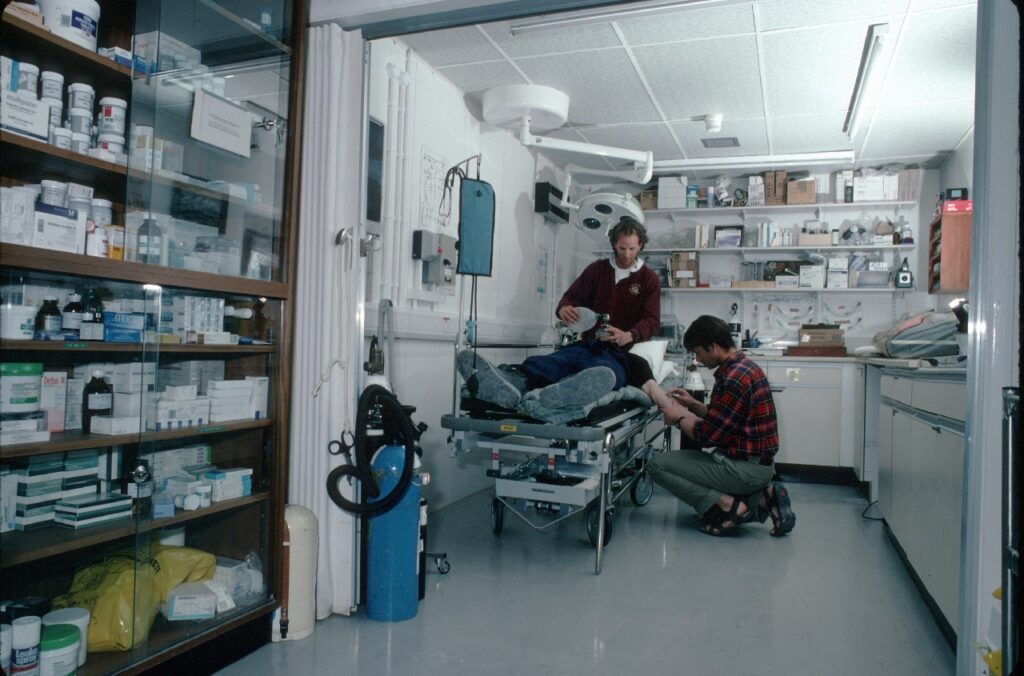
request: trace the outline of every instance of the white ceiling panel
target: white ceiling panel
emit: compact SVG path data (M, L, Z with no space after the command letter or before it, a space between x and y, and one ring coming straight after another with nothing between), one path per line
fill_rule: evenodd
M849 150L853 146L842 130L845 118L845 112L825 113L772 119L771 138L771 151L776 154L816 152L826 150Z
M868 23L842 26L833 26L789 32L768 34L762 38L768 111L771 116L786 116L803 115L812 112L847 111L855 82Z
M660 13L649 16L640 16L618 19L616 23L629 43L633 46L675 42L750 33L754 31L753 15L749 2L715 7L704 7L682 8L672 13Z
M900 47L884 83L882 98L885 105L896 105L945 100L951 98L974 97L975 49L975 29L976 15L974 7L959 7L951 9L911 15L908 19Z
M597 124L627 121L642 122L659 120L657 112L650 99L624 49L607 49L577 53L517 59L516 63L534 83L551 86L564 92L570 96L569 121L575 124Z
M475 25L425 33L421 33L403 36L402 41L424 57L433 67L487 61L501 60L505 58Z
M710 113L725 113L731 118L750 118L763 116L763 109L755 38L750 35L676 44L635 47L633 53L667 119L677 120Z
M885 108L877 111L861 155L865 160L874 157L891 157L903 155L940 153L954 149L973 123L973 98L959 101L948 101L911 106Z
M587 142L603 145L644 151L655 149L654 160L678 159L682 158L666 125L660 124L644 124L642 125L610 126L580 129L579 131Z
M484 29L497 45L511 57L544 55L607 47L621 47L621 42L609 23L547 29L511 35L509 21L486 25Z
M464 65L457 65L438 69L441 74L448 79L457 87L474 98L479 104L481 101L481 93L486 90L504 84L522 84L527 83L511 64L505 61Z
M723 122L722 131L716 134L711 134L706 131L705 123L701 121L693 122L674 123L672 127L683 146L687 158L698 158L765 154L769 152L766 124L764 118L737 120L726 117ZM705 148L701 140L702 138L736 137L741 146L735 148Z
M786 29L818 26L848 22L859 22L867 20L874 24L879 17L892 16L897 18L905 12L909 5L909 0L875 0L808 2L804 0L763 0L757 4L759 28L764 32Z

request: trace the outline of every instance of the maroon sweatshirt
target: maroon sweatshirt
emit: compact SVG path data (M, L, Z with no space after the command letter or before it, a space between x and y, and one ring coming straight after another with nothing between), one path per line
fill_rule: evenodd
M635 343L645 341L658 333L660 325L660 284L658 275L645 265L615 285L614 265L606 257L589 264L567 290L559 302L556 312L566 305L587 307L600 314L610 314L610 326L631 332ZM595 332L592 328L581 338L591 338Z

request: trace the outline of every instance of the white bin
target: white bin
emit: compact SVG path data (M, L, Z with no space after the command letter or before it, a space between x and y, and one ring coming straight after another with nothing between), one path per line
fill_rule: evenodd
M288 504L285 511L286 526L281 559L287 567L287 578L279 609L275 611L272 623L272 642L304 639L313 633L315 620L315 584L318 554L318 525L315 515L305 507ZM282 635L282 627L286 628L286 633Z

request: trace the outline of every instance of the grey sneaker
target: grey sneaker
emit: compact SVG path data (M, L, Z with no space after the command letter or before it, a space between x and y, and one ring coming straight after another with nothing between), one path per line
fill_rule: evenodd
M538 402L543 406L550 408L558 408L583 406L593 403L614 389L616 380L615 372L604 366L599 366L586 369L543 388L538 391Z
M457 369L464 380L468 389L479 399L492 403L505 408L516 409L521 399L521 392L510 382L488 361L484 357L469 350L464 350L458 353L456 360Z

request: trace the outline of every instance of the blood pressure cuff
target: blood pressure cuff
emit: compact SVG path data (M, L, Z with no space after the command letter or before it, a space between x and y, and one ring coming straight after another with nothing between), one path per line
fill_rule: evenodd
M488 182L466 178L461 179L460 197L460 218L458 230L458 274L490 277L492 268L495 203L493 187Z

